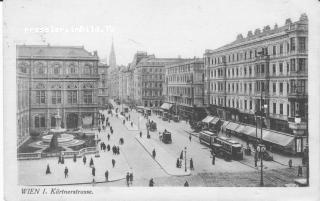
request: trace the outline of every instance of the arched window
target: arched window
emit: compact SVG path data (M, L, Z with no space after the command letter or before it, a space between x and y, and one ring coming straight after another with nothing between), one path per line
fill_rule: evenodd
M56 75L60 74L60 66L59 65L55 65L53 71L54 74Z
M76 72L75 66L74 65L70 65L69 68L69 73L71 74L75 74Z
M87 65L85 66L84 67L84 74L89 74L87 75L91 74L91 67Z
M44 74L44 68L42 64L40 65L39 65L37 73L40 74Z

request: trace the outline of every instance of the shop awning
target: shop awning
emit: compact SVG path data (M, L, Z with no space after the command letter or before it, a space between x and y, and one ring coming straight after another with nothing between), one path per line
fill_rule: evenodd
M226 127L226 129L230 130L235 131L240 125L236 123L230 122Z
M209 116L205 117L202 121L203 123L207 123L211 122L214 118L213 116Z
M163 103L160 108L166 110L170 110L170 109L172 106L172 104L168 103Z
M262 140L266 141L282 146L288 146L294 140L294 136L292 136L288 134L278 132L269 130L270 131L268 131L263 132Z
M282 146L288 146L294 140L294 136L292 136L288 134L274 131L268 130L263 129L262 134L262 140L265 141ZM261 138L261 130L260 128L256 129L256 127L250 126L244 126L246 127L242 129L240 133L250 136L254 138Z
M210 124L216 124L219 120L219 118L218 117L214 117L214 119L210 121Z

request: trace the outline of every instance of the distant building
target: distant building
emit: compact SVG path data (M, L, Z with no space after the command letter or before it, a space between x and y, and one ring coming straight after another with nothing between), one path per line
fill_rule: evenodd
M99 79L98 70L98 63L99 59L96 50L93 55L87 51L83 47L63 46L21 45L17 45L17 59L18 109L17 117L18 133L18 142L29 136L29 129L41 131L55 126L55 116L58 112L62 118L62 126L66 128L89 127L96 125L96 117L98 102L98 83Z
M189 60L178 63L173 64L169 64L165 66L165 77L164 90L165 102L170 104L174 113L178 115L182 118L187 119L194 121L198 121L203 119L206 115L205 107L204 102L204 63L203 59L195 58Z
M111 49L109 59L108 78L107 83L108 81L108 88L109 98L116 100L120 98L119 95L120 92L119 87L120 87L119 82L120 82L119 77L120 69L116 64L116 57L114 48L113 41L112 42Z
M245 38L240 33L234 42L214 50L206 50L204 55L206 75L205 78L205 89L206 93L205 101L213 114L225 120L245 123L255 125L255 115L259 115L265 112L266 117L263 123L263 127L292 134L296 132L290 124L294 117L300 116L303 122L306 122L308 95L308 23L307 16L303 14L298 21L293 23L290 19L287 19L284 26L279 27L276 25L272 28L265 26L262 31L257 28L253 34L250 30ZM297 152L301 152L305 145L306 141L297 137L296 146Z
M108 91L108 65L105 63L100 63L102 62L98 63L98 72L99 76L98 91L98 99L99 107L104 108L105 105L107 104L109 96Z
M141 54L135 54L136 58L134 60L141 58L139 62L134 66L134 71L133 75L134 81L134 100L137 105L141 105L147 107L156 108L161 106L164 100L163 91L163 87L165 72L165 68L164 70L165 65L180 62L184 59L176 58L157 58L153 55Z

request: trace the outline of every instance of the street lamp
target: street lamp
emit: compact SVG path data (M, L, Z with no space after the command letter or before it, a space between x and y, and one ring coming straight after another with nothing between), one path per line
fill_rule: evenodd
M260 143L257 147L257 151L259 152L261 159L261 173L260 182L260 186L264 186L263 177L263 154L266 150L266 149L265 145L261 144Z
M187 170L187 157L186 153L187 151L187 147L185 147L185 173Z

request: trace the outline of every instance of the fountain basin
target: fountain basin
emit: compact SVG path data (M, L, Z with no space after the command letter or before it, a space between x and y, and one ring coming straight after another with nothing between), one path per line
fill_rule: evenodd
M74 139L74 136L70 134L60 134L60 135L57 139L57 140L59 144L71 141ZM42 137L42 141L46 143L50 143L53 136L52 134L48 134L50 135L46 135Z

